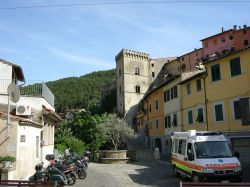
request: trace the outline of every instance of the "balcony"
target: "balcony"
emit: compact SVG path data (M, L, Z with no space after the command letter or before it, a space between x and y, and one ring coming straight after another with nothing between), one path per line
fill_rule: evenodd
M21 96L36 97L43 97L50 105L54 107L54 95L44 82L40 81L41 82L35 81L27 81L23 84L19 85L18 86L20 90L20 94ZM0 82L0 95L4 95L7 94L7 89L9 84L13 82L12 80L5 80L1 79Z

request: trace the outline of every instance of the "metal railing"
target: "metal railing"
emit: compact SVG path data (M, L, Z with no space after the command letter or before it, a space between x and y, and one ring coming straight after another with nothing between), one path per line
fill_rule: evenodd
M50 187L54 186L52 181L35 181L19 180L0 180L0 187L12 186L19 187L23 186L24 187L39 187L37 186L42 187Z
M54 95L44 82L40 81L27 81L23 84L19 85L18 86L20 90L20 94L21 96L38 97L42 97L47 101L54 107ZM7 94L7 89L9 84L13 82L12 80L5 79L1 79L0 82L0 94Z

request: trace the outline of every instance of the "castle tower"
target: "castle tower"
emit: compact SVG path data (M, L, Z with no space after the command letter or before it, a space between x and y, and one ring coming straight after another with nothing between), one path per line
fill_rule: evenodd
M117 112L124 116L128 124L131 126L135 125L138 106L138 104L143 97L146 92L148 88L155 78L159 72L163 65L168 60L164 59L151 60L149 54L144 53L130 50L122 49L115 58L116 62L116 79L117 101Z

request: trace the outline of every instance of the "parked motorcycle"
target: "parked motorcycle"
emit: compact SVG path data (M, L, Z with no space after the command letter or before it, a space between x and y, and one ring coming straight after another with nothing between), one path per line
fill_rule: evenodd
M87 175L86 170L87 168L85 163L81 161L79 157L74 153L72 154L68 154L66 158L65 156L63 160L61 160L61 163L67 166L67 165L76 166L75 171L79 178L81 179L85 179Z
M45 164L42 162L40 163L35 166L35 171L36 171L34 175L33 175L28 179L31 181L47 181L48 177L47 175L48 175L46 171L45 172L43 165Z
M43 166L45 164L43 163L44 162L40 163L35 166L35 170L36 170L35 174L30 177L29 180L32 181L51 181L53 182L55 187L57 187L59 185L63 185L68 183L66 178L62 172L56 168L50 165L45 169Z
M50 180L54 181L56 184L61 185L67 184L68 185L74 185L76 182L76 178L77 176L75 172L74 173L75 167L71 166L67 167L58 162L55 161L55 157L52 153L52 155L46 155L46 160L50 161L50 164L48 168L47 167Z

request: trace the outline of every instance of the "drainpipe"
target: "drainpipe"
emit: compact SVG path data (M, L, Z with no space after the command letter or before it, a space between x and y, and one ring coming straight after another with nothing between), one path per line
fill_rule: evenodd
M205 105L205 110L206 124L206 131L208 131L209 130L208 125L208 121L207 106L207 101L206 86L206 81L205 80L207 76L207 69L205 66L205 76L201 77L203 78L204 86L204 91Z

